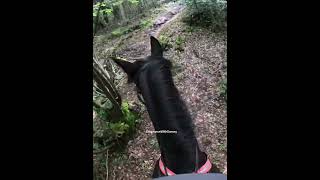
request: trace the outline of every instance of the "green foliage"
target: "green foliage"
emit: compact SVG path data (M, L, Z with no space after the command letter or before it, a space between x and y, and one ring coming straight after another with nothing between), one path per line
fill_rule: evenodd
M217 31L226 29L227 6L227 1L223 0L185 0L186 3L189 9L188 14L188 16L183 20L186 22L191 25L196 26L210 27Z
M99 117L103 120L106 121L109 117L109 113L106 109L100 108L96 108L96 112Z
M129 127L129 125L122 122L118 122L120 123L110 123L110 127L109 125L111 131L114 136L114 137L118 138L122 136L127 131Z
M185 41L185 38L179 35L176 40L175 42L177 46L178 46L182 45Z
M140 4L139 3L139 0L128 0L131 4L136 5Z
M174 47L174 49L181 51L183 51L183 46L186 40L184 36L180 35L178 35L176 39L172 42L171 41L169 36L164 35L160 35L158 39L160 43L164 50L167 50Z
M168 50L168 49L172 48L172 44L170 42L170 38L168 36L164 35L160 35L158 39L161 45L164 50Z
M186 38L180 35L179 34L175 41L175 49L181 51L183 51L184 50L183 45L184 44L186 39L184 39Z
M97 29L98 28L105 27L107 25L108 21L108 16L111 16L113 12L112 6L106 2L99 2L94 5L93 6L93 28L95 32ZM99 9L100 7L100 11Z
M137 114L134 113L129 110L129 104L126 102L122 104L123 122L124 121L127 125L128 123L129 127L133 127L135 124L138 117L137 118Z
M99 2L94 5L93 6L93 17L96 17L98 14L99 6L100 8L99 14L100 16L104 16L111 15L113 11L113 10L106 2Z
M97 16L99 7L100 7L100 12L99 10L100 15L104 16L108 16L112 15L113 11L113 7L118 6L123 3L123 0L106 0L108 1L98 2L93 5L93 17L95 17ZM139 0L127 0L133 5L137 5L139 4Z
M145 20L141 20L140 23L140 27L143 28L148 28L152 26L152 21L149 19Z
M122 104L121 109L123 116L118 119L112 119L115 118L111 116L109 111L103 108L98 108L94 107L94 111L97 113L97 117L93 120L93 136L94 140L93 147L94 151L98 151L104 148L110 148L114 146L115 142L129 137L135 132L135 128L139 118L138 114L134 112L129 109L129 104L125 102Z
M132 32L132 29L128 27L120 27L116 29L111 32L112 37L119 37L130 32Z

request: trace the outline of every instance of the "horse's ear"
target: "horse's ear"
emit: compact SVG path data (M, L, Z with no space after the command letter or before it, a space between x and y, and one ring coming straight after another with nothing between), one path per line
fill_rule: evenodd
M123 69L128 76L128 82L132 82L133 78L133 77L137 71L138 71L141 66L141 63L137 62L137 61L133 63L123 60L119 59L121 58L111 57L111 59Z
M163 50L159 42L155 37L151 36L150 35L151 49L151 56L155 56L162 57L163 55Z

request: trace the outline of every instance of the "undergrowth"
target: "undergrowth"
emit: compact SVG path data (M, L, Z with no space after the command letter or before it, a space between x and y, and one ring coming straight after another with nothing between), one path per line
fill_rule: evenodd
M192 26L197 26L201 27L212 28L213 31L217 32L225 30L227 26L226 22L227 16L227 1L223 0L202 0L198 1L190 0L186 0L186 3L188 7L187 15L183 20L183 21Z
M129 33L133 31L133 29L128 27L122 27L118 28L112 31L111 34L112 36L110 37L119 37L125 34Z
M147 19L145 20L141 20L139 26L141 27L139 28L145 29L151 27L153 24L151 19Z
M122 104L121 109L123 116L117 120L111 120L110 112L104 108L100 108L94 107L94 110L97 114L96 118L93 122L93 139L94 137L93 150L98 151L104 148L111 148L115 146L115 142L119 143L120 141L125 140L133 134L135 130L136 124L139 120L139 115L135 112L131 111L129 108L129 104L126 102Z
M171 42L170 41L170 37L169 37L165 35L160 35L158 39L162 47L165 51L168 50L173 47Z
M105 106L100 108L93 107L94 112L96 112L96 116L93 122L93 136L94 168L94 179L98 180L105 179L106 170L108 162L108 158L112 156L119 156L124 149L129 139L133 137L136 129L136 126L140 119L139 114L135 112L130 110L129 103L125 102L121 106L121 110L123 114L121 118L111 121L112 115L111 117L109 110L113 107L109 106Z
M179 51L183 51L184 50L183 46L184 48L184 44L186 40L184 36L180 35L179 34L175 41L175 49Z

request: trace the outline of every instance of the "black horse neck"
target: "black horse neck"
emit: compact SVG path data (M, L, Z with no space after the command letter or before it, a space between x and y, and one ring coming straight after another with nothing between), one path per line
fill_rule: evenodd
M156 68L149 68L140 73L138 82L140 90L143 96L151 120L156 131L164 130L175 131L178 133L158 133L156 134L164 163L169 169L178 174L183 173L191 173L195 171L197 166L199 168L206 162L206 154L200 151L193 129L192 119L173 82L170 69L164 65L164 66Z

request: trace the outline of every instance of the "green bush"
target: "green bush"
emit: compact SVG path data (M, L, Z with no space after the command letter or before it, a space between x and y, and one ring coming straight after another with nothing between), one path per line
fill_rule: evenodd
M182 45L185 41L185 38L179 35L176 40L177 41L175 41L177 46L178 46Z
M96 31L100 28L106 27L108 22L108 16L110 17L112 15L113 11L112 6L106 2L97 2L97 3L93 5L93 30ZM99 9L100 6L100 11Z
M132 136L135 131L137 122L138 122L139 118L138 114L130 110L130 105L126 102L121 104L121 109L123 116L118 119L113 119L110 111L111 111L110 101L106 100L105 103L100 103L103 105L100 107L94 106L94 112L96 112L96 116L93 121L93 150L94 154L93 159L94 159L93 168L94 180L101 180L105 179L107 166L110 166L111 162L111 156L117 155L117 153L110 153L113 152L121 152L121 148L125 147L127 140ZM120 156L113 161L124 159ZM123 153L118 153L119 156ZM94 99L97 100L97 97Z
M189 9L186 18L184 18L185 23L186 22L190 25L196 26L211 27L216 30L222 30L226 28L227 8L227 1L223 0L186 0L186 3Z
M109 111L103 108L98 108L94 107L94 111L97 113L97 117L93 122L93 139L94 137L93 150L98 151L105 148L109 148L113 147L116 141L124 140L131 136L135 131L136 125L139 119L139 117L137 113L130 110L129 108L129 104L125 102L122 104L121 108L123 115L120 119L114 120Z
M179 34L175 41L175 49L181 51L183 51L184 50L183 45L184 44L186 39L184 39L186 38L180 35Z

